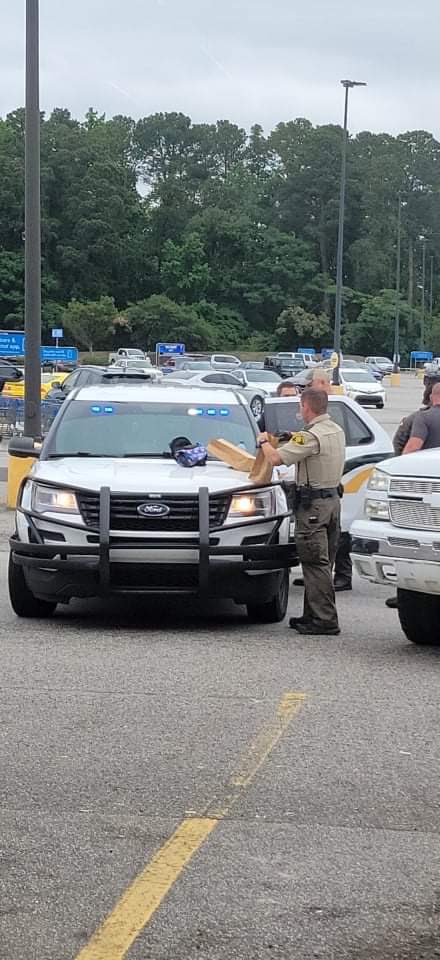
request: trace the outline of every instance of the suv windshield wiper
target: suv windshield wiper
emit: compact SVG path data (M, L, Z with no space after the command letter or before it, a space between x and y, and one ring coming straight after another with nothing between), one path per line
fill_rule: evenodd
M64 453L57 453L49 454L47 458L48 460L68 458L108 458L114 456L111 454L97 454L89 452L66 452Z
M168 451L159 451L154 453L150 452L136 452L123 454L123 458L139 458L172 459L172 454Z
M172 455L169 451L157 452L145 452L139 453L137 452L121 454L115 453L101 453L83 452L79 451L77 452L54 453L48 455L47 459L51 460L67 458L94 458L115 459L138 458L145 458L172 459Z

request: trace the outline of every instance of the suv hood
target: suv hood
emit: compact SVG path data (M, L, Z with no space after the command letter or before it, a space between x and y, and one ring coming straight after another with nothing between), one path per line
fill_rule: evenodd
M90 458L74 459L65 459L37 462L31 470L32 479L55 483L71 488L97 491L104 486L110 487L112 492L123 493L151 492L168 493L197 494L199 488L205 486L212 492L253 486L246 473L237 471L218 461L209 461L205 467L185 468L178 465L174 460L156 459L118 459Z

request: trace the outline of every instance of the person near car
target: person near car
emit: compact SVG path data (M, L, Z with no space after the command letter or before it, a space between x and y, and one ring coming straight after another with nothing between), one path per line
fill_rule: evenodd
M337 548L334 569L334 588L336 592L348 591L352 591L352 572L351 549L352 543L349 531L341 531ZM316 368L310 371L310 384L313 388L323 390L330 396L332 392L332 386L326 370ZM294 581L294 585L302 585L302 579L300 578Z
M403 450L404 454L412 453L425 449L430 449L440 447L440 383L435 383L432 389L431 396L431 403L429 409L418 411L412 424L411 435Z
M291 381L283 380L277 385L276 392L276 396L282 398L287 398L299 395L297 388ZM265 423L265 419L264 408L261 415L258 419L258 425L260 432L264 432L266 428Z
M402 455L407 444L411 436L415 419L418 413L425 411L431 407L431 397L433 386L432 382L426 385L424 392L422 403L422 407L418 410L413 412L402 419L393 437L393 446L396 456Z
M258 439L265 457L273 466L297 466L297 498L295 508L295 539L304 577L304 606L302 616L291 618L289 625L303 635L337 635L340 631L336 606L332 572L340 531L340 492L345 459L345 432L328 416L328 396L326 391L307 387L301 395L301 411L305 426L304 430L293 434L288 443L276 449L272 446L266 433L261 433Z
M433 382L428 382L425 387L421 409L415 411L403 419L399 425L393 438L393 446L396 457L425 448L425 442L428 436L430 424L423 417L431 411L434 401L433 397L435 385L438 389L436 407L440 402L440 384L433 385ZM385 605L391 609L398 609L398 603L396 593L385 601ZM437 443L430 443L431 446L440 446L440 434L437 430ZM438 411L434 415L437 419L437 423L440 430L440 415Z

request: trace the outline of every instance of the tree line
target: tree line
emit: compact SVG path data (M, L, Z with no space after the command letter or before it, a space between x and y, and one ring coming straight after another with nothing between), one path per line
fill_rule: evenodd
M306 346L332 345L342 129L336 125L315 126L303 118L279 124L267 136L257 123L249 133L227 120L197 125L182 113L159 113L136 121L123 115L108 119L91 108L82 122L61 108L41 118L42 208L42 312L44 341L49 342L51 327L64 326L68 340L87 350L107 349L117 344L136 344L151 349L159 339L183 340L189 349L293 349L301 343ZM402 205L402 274L400 304L402 354L421 345L423 295L425 304L425 344L440 354L440 143L427 131L412 131L395 136L363 132L349 139L344 268L343 349L353 353L392 353L396 296L395 287L398 196ZM24 309L24 111L20 109L0 120L0 326L4 329L22 329Z

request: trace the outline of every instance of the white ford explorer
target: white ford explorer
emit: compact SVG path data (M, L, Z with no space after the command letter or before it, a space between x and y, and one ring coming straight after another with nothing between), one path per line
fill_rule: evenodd
M370 478L366 493L363 516L356 520L352 527L352 544L354 565L361 576L370 581L382 584L394 584L397 588L398 612L402 628L409 640L417 644L432 644L440 642L440 449L432 449L387 460L379 465Z
M20 488L9 566L10 599L15 613L23 617L49 617L59 603L66 604L73 598L129 594L180 594L229 598L246 605L250 617L263 622L278 622L286 615L290 569L295 548L289 541L290 515L281 483L254 486L247 475L209 458L205 466L181 467L170 452L170 443L179 436L206 445L212 438L222 438L255 454L257 426L245 401L233 391L165 385L110 385L74 389L63 404L38 455L30 438L11 440L10 451L17 456L39 456Z

